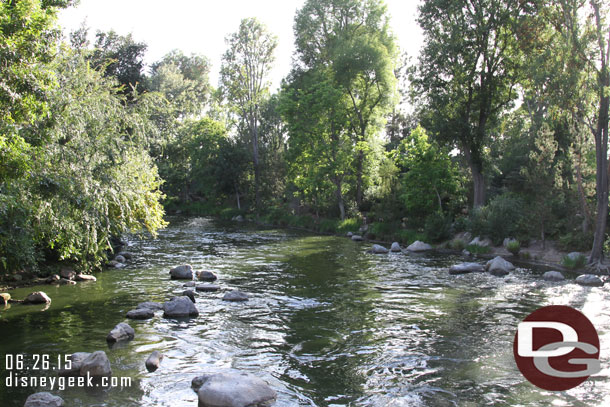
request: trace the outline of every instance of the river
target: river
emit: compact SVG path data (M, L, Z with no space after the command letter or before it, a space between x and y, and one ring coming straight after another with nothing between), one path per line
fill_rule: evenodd
M451 276L446 268L464 260L458 256L389 254L377 255L366 253L370 245L338 237L313 235L289 230L257 228L251 225L190 218L172 218L170 226L155 239L129 238L129 249L135 256L126 269L97 273L98 281L69 286L47 286L13 289L12 298L23 298L31 291L44 290L52 299L51 307L15 305L0 311L0 379L0 406L22 406L28 395L42 389L6 388L5 354L49 354L51 358L80 351L106 350L116 377L132 377L131 387L91 391L75 388L57 392L69 406L197 406L197 396L190 388L191 379L201 373L218 371L230 367L254 373L268 382L279 394L275 406L554 406L604 406L610 398L610 288L584 288L571 283L547 283L540 280L541 270L518 269L504 279L481 273ZM569 305L585 312L600 333L602 372L566 393L539 390L524 379L514 363L512 344L517 324L534 309L551 304ZM148 321L126 321L125 313L143 301L163 301L182 292L184 281L170 281L168 269L186 262L196 269L216 272L222 292L196 294L199 317L188 320L166 320L159 315ZM123 346L109 350L104 337L117 323L125 321L135 328L137 338ZM161 350L166 356L157 372L148 373L143 363L152 350ZM247 303L228 303L221 300L224 291L235 287L251 295ZM53 376L53 371L31 372L25 373Z

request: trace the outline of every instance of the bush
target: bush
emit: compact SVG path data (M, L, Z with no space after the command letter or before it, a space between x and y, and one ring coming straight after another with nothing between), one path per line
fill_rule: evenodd
M396 233L395 239L400 243L407 245L409 245L416 241L416 240L425 241L426 239L425 235L422 233L412 229L404 229L406 230L401 230Z
M461 251L465 249L467 245L467 244L464 240L457 238L455 238L448 243L448 247L453 250Z
M344 234L350 231L354 233L358 231L362 224L361 219L355 218L349 218L342 221L339 221L336 226L336 233L340 234Z
M575 257L571 257L567 255L562 258L562 265L567 268L570 269L574 270L581 269L585 266L587 261L586 257L582 254L579 254L579 255Z
M521 248L521 243L517 240L513 240L508 243L506 248L509 252L516 256L519 252Z
M430 215L426 218L425 223L424 231L426 236L429 241L437 243L447 239L451 236L451 218L439 212Z
M223 208L225 209L221 209L219 213L219 217L224 220L230 220L239 215L243 216L245 212L243 210L235 208Z
M559 245L561 249L568 251L584 251L588 250L592 247L593 241L593 236L592 232L585 234L580 231L575 231L566 234L559 237Z
M339 221L338 220L326 219L322 219L319 224L319 232L324 233L336 233L338 226Z
M523 203L521 199L511 194L507 194L499 195L492 199L487 206L473 210L468 221L468 230L475 236L486 236L490 238L495 245L499 245L508 236L524 236L527 232L524 223L524 214Z
M487 246L482 246L474 244L472 245L467 245L465 249L471 253L474 254L487 254L491 252L491 248Z
M400 223L394 222L377 222L370 225L368 231L370 238L374 239L383 240L393 240L395 236L397 236L400 230Z

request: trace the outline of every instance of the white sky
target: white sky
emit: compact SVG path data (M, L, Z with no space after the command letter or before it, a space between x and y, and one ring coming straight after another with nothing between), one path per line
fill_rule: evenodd
M164 0L81 0L79 5L62 11L59 16L59 22L66 34L80 26L85 20L92 35L98 30L107 31L111 29L122 35L132 33L136 41L142 41L149 45L145 61L149 64L156 61L173 49L180 49L186 54L197 53L207 56L212 63L211 82L217 86L221 57L225 50L224 37L237 30L241 19L254 16L267 25L268 29L279 38L279 42L276 51L276 65L272 75L273 88L278 87L282 78L288 74L294 49L293 23L296 10L302 7L305 0L177 0L170 1ZM416 21L417 6L420 0L385 0L392 22L393 30L399 41L400 47L412 57L417 57L422 41L422 33Z

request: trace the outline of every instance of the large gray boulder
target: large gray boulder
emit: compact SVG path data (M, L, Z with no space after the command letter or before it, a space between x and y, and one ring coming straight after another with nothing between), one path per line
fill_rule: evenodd
M212 284L202 284L196 286L196 291L205 292L214 292L219 290L220 288L220 286Z
M415 252L419 252L428 251L433 249L432 246L426 243L422 242L418 240L413 243L407 247L407 251Z
M469 245L475 245L485 247L491 247L494 245L493 244L490 239L486 238L484 238L484 239L477 236L478 237L476 237L470 241Z
M71 368L67 369L68 365L64 365L65 368L58 371L58 376L78 376L83 363L91 354L87 352L77 352L69 356L70 362L70 367Z
M160 352L155 350L149 356L146 361L145 364L146 367L149 372L153 372L157 370L159 368L160 364L164 357L164 355Z
M585 274L577 277L575 281L576 281L576 283L583 286L600 287L604 285L604 283L598 276L591 274Z
M463 263L455 265L450 267L449 272L451 274L462 274L476 272L484 272L486 268L482 265L477 263L466 262L468 263Z
M55 396L50 393L46 392L41 392L30 395L27 399L23 407L60 407L64 406L64 402L62 398Z
M177 279L192 280L193 278L193 270L191 265L185 264L187 265L184 265L178 266L170 270L169 275L170 273L171 279Z
M128 312L127 311L126 317L130 319L139 320L144 320L149 319L154 317L154 310L150 308L137 308Z
M51 298L45 293L41 291L37 292L34 292L29 294L24 301L24 303L29 304L40 304L49 303L51 302Z
M163 307L164 311L163 317L168 318L197 317L199 313L193 302L187 297L176 297L167 302L165 302Z
M89 375L95 378L111 376L112 372L109 360L105 352L103 351L97 351L90 354L82 363L80 370L80 375L85 376Z
M391 246L390 252L401 252L401 247L399 243L397 242L393 242Z
M249 298L247 294L237 290L233 290L234 291L227 292L224 296L222 301L237 302L247 301Z
M275 391L264 381L258 377L249 373L234 371L230 371L225 373L219 373L198 378L192 382L196 387L201 383L197 391L200 407L240 407L267 406L272 404L277 396Z
M142 302L144 303L139 303L136 308L138 309L145 308L154 311L162 310L163 309L163 305L162 303L154 302Z
M351 240L354 241L362 241L364 240L362 236L360 235L355 235L355 234L351 236Z
M134 339L135 335L135 331L131 326L126 323L119 323L109 333L106 338L107 342L113 343L122 341L126 341Z
M380 245L376 244L374 244L371 249L371 252L375 254L386 254L389 252L388 249Z
M217 280L217 276L212 272L208 271L200 271L202 272L197 272L197 276L199 280L203 281L212 282Z
M548 271L543 274L542 278L547 281L561 281L565 280L565 278L561 272L557 271Z
M507 261L500 256L498 256L493 259L487 262L485 267L488 272L493 275L498 276L503 276L507 275L511 271L515 269L515 266L511 263Z

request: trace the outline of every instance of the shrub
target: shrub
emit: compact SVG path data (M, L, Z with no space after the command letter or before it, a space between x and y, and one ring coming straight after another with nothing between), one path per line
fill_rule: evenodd
M448 247L453 250L461 251L465 249L467 244L464 240L457 238L455 238L449 242Z
M468 220L468 230L475 236L486 236L490 238L495 245L499 245L508 236L521 236L526 234L524 216L523 203L521 199L509 193L496 196L491 200L487 206L473 210Z
M319 224L319 232L324 233L336 233L338 226L339 221L331 219L322 219Z
M371 238L375 239L384 240L393 240L394 237L397 236L400 229L400 223L394 222L377 222L370 225L369 226L368 232Z
M487 254L491 252L491 248L487 246L482 246L474 244L472 245L468 245L466 246L466 250L473 254Z
M513 240L508 243L506 248L509 252L516 256L519 252L521 248L521 243L517 240Z
M439 242L448 239L451 235L451 218L439 212L430 215L426 218L424 230L425 234L430 242Z
M417 231L412 229L405 229L398 231L394 238L401 243L407 245L411 244L417 240L423 241L427 240L423 233Z
M580 269L584 267L585 266L587 261L586 257L582 254L579 254L579 255L575 257L571 257L567 255L562 258L562 265L567 268L574 270Z
M565 234L559 237L559 245L561 249L568 251L584 251L590 249L593 243L593 234L591 233L584 234L582 231L576 231Z
M336 232L340 234L344 234L351 231L352 232L357 232L361 226L362 222L361 219L355 218L349 218L342 221L339 221L336 226Z

